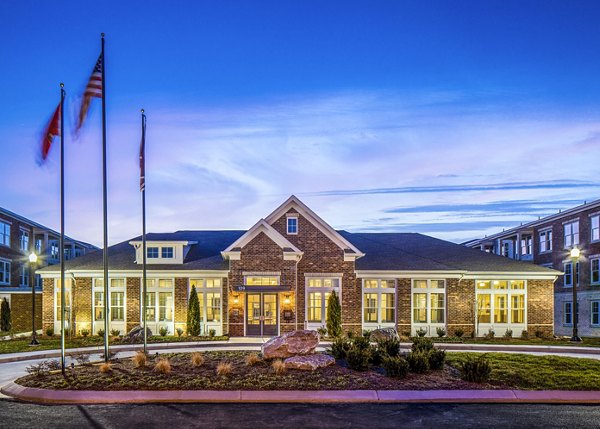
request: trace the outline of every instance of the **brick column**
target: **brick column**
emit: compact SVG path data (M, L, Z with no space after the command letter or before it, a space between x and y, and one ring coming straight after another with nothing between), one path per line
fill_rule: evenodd
M126 330L128 332L137 326L141 326L141 279L138 277L128 277L126 280Z
M410 336L411 328L411 279L402 278L397 280L396 299L396 311L397 317L396 328L399 334L405 336Z
M42 310L42 325L44 333L49 328L54 328L54 279L50 278L43 278Z
M474 313L475 291L475 280L446 279L447 291L446 296L447 320L448 336L454 335L455 329L459 328L463 329L465 335L470 336L475 330L475 317Z
M80 335L82 329L86 329L91 332L92 324L92 278L88 277L83 278L76 278L75 282L72 282L72 309L71 311L73 327L73 331L76 335Z
M536 331L540 331L549 336L553 335L554 331L554 286L552 280L527 280L527 327L530 335L534 335ZM580 308L579 321L581 324L582 318L582 313L584 302L578 297Z
M188 288L189 278L175 278L174 297L174 313L175 330L180 327L186 333L187 318L188 296Z

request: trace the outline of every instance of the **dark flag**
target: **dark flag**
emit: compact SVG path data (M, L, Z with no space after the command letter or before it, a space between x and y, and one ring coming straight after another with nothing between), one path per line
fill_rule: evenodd
M103 71L102 62L103 56L101 54L93 70L84 93L78 117L78 120L76 128L76 133L80 130L86 118L92 98L96 97L98 98L102 98L102 84L103 80L102 77Z
M41 144L41 158L40 163L43 163L47 158L53 142L54 138L60 134L61 110L61 104L60 102L55 111L44 132Z
M145 191L145 133L146 127L145 116L142 108L142 136L140 146L139 160L140 166L140 191Z

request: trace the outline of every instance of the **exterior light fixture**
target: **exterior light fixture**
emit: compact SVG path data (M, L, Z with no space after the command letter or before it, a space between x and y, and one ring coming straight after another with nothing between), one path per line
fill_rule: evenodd
M234 294L233 303L234 305L238 305L239 303L239 299L237 293L235 296Z
M572 304L571 309L573 330L572 337L570 341L579 343L583 341L578 335L578 316L577 293L578 274L577 265L580 257L581 251L577 247L573 247L570 252L570 256L572 261L571 269L572 291Z
M32 330L30 346L35 346L40 344L36 337L35 310L36 310L35 297L35 271L37 263L38 258L35 252L33 252L29 255L30 269L30 275L31 289L32 297L31 295L32 303Z
M285 295L284 299L284 303L285 305L289 305L291 302L290 297L289 295Z

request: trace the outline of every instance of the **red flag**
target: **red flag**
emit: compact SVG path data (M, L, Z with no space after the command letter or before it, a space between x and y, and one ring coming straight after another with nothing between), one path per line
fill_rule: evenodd
M55 136L59 136L60 132L61 106L60 102L55 111L44 132L41 147L41 161L44 162L48 155Z
M82 103L80 109L76 130L78 132L82 126L88 112L91 100L93 97L102 98L102 55L100 55L91 75L84 93Z

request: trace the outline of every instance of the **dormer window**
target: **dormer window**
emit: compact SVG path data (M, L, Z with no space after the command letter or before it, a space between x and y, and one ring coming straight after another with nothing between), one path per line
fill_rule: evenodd
M173 247L162 247L161 250L161 257L164 259L172 259L173 257Z
M287 234L290 235L296 235L298 232L298 218L294 216L294 217L289 216L291 217L287 217Z
M147 258L158 258L159 252L159 248L157 247L148 247L147 250Z

